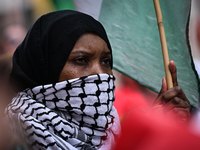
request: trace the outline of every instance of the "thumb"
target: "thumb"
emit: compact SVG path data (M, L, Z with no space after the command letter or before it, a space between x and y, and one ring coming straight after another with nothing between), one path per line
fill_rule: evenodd
M164 94L167 90L168 89L167 86L166 77L163 77L162 82L162 86L157 98L158 99L162 100L163 93Z

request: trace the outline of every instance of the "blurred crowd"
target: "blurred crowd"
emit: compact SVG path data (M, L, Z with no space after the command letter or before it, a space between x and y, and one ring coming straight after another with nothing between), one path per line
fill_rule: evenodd
M56 0L0 0L0 120L3 116L4 110L7 104L11 102L12 97L15 95L10 88L8 84L8 79L10 71L12 67L12 57L13 53L24 38L26 34L27 30L30 26L38 17L45 13L56 10L61 6L55 5ZM115 107L118 108L118 112L120 116L120 119L122 119L127 110L130 110L134 108L143 108L151 105L157 94L147 88L142 86L135 81L115 71L114 73L117 78L116 83L116 98ZM200 0L193 0L190 27L190 38L192 51L196 69L200 75L200 10L197 8L200 8ZM6 129L5 131L6 126L0 121L0 149L3 149L10 144L9 135ZM123 103L120 102L119 99L126 99L127 101ZM200 133L198 127L192 126L197 129L196 132ZM195 116L199 117L199 113ZM193 124L199 124L198 122ZM1 136L5 134L7 136ZM132 134L137 134L136 132ZM48 2L51 1L51 3Z

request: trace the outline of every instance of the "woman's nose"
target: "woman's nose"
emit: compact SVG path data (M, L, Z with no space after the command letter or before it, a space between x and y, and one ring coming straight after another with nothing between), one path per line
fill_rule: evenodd
M100 64L98 63L99 64L94 64L91 69L91 75L98 74L105 73L105 72Z

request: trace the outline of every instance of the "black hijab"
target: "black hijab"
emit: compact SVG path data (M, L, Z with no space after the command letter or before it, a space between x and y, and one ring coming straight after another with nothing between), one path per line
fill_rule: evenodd
M27 34L23 42L19 45L14 54L13 59L13 68L10 75L10 82L14 87L15 91L21 91L27 88L31 88L39 85L43 85L58 82L59 77L62 70L76 42L81 35L85 32L93 32L100 36L107 44L108 47L111 51L111 47L105 31L102 25L96 20L90 16L79 12L68 10L64 10L60 11L54 12L41 16L30 29Z

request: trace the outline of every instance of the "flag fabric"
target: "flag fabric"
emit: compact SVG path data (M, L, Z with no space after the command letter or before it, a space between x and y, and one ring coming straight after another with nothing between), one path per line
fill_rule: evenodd
M111 43L113 51L114 63L114 69L137 81L138 82L156 92L160 92L163 77L165 76L163 60L159 34L153 0L128 0L124 1L116 0L103 0L99 17L99 20L105 28ZM177 74L179 86L183 89L192 106L197 107L199 106L199 80L193 61L191 54L190 43L189 45L188 29L191 5L191 1L185 0L176 0L178 1L170 0L166 1L164 0L160 0L160 3L163 19L169 54L169 59L175 62L177 69Z
M75 10L89 14L102 23L105 28L112 46L113 52L113 57L114 69L135 80L141 84L156 92L160 92L163 77L165 76L163 60L159 34L153 0L128 0L124 1L118 0L83 0L73 0L74 4ZM192 106L199 107L199 80L193 61L190 48L188 30L191 5L191 0L176 0L178 1L170 0L166 1L164 0L160 0L161 9L162 13L170 60L174 60L177 68L177 73L179 86L183 89Z

